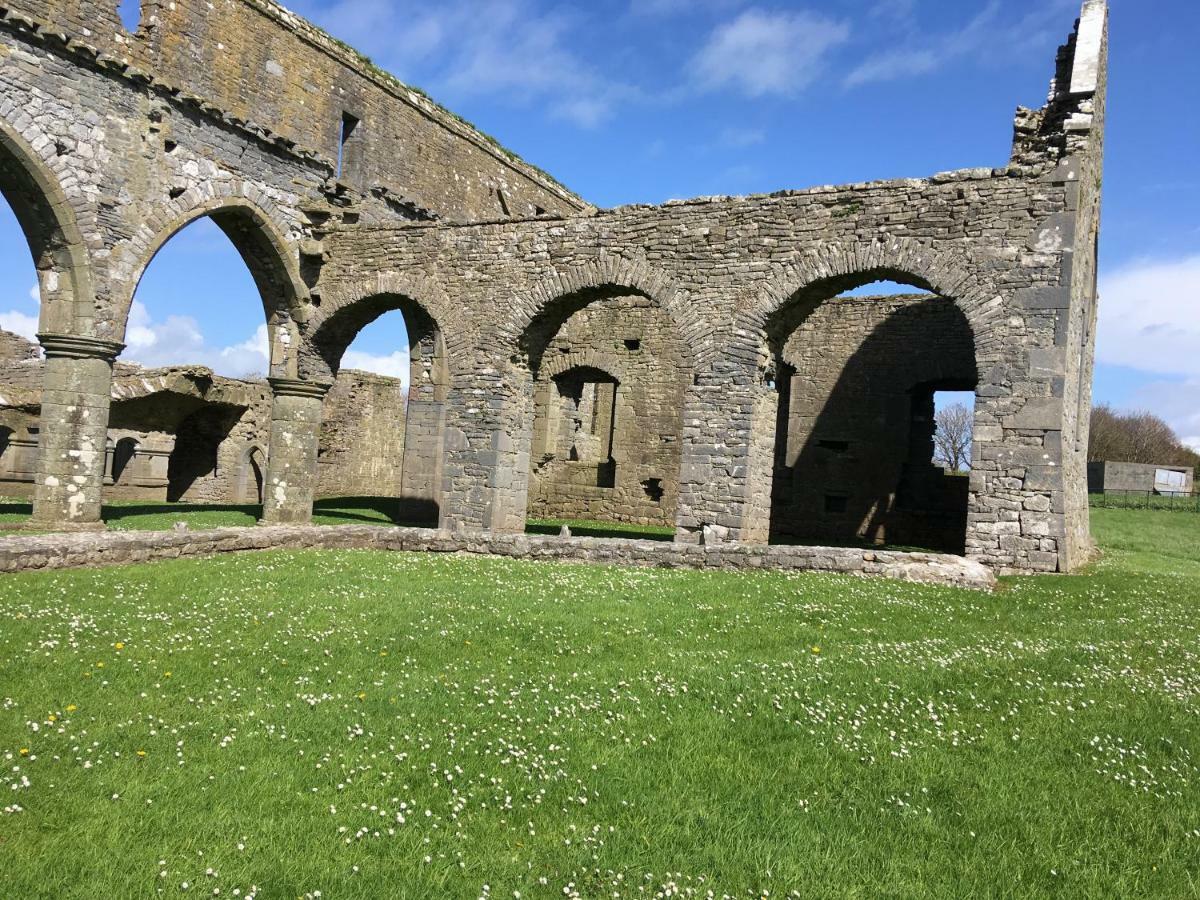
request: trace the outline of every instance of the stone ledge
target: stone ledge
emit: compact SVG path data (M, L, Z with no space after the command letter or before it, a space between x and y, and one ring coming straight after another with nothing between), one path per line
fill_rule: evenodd
M978 562L950 555L827 547L799 546L726 545L706 546L639 540L469 533L458 534L428 529L354 525L350 526L268 526L187 531L38 535L0 538L0 573L117 565L187 557L205 557L223 553L285 549L357 549L485 555L550 561L648 567L737 570L819 571L988 590L995 586L995 574Z

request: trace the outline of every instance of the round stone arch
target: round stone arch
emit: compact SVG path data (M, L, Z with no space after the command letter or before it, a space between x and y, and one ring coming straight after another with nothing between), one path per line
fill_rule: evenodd
M711 353L711 329L684 295L665 275L645 262L607 254L571 268L557 271L518 296L509 318L498 328L500 340L511 345L514 358L527 358L535 371L538 361L531 358L525 343L527 333L536 320L549 314L555 304L566 302L569 316L572 298L583 298L580 308L592 302L586 298L594 294L601 298L637 294L652 301L665 312L672 325L689 368L697 370Z
M336 341L332 340L332 330L339 329L355 333L386 312L403 308L406 301L429 318L441 337L445 350L445 363L448 376L452 380L469 357L470 347L466 332L440 283L426 277L385 270L371 277L322 286L319 305L314 305L301 333L300 371L303 378L328 378L334 374L335 365L330 358L333 352L340 358Z
M85 241L79 225L79 211L87 207L81 197L72 202L62 187L62 176L67 176L64 159L56 154L54 142L34 123L28 123L20 134L6 121L0 121L0 189L22 228L37 271L40 296L39 331L43 333L94 337L94 285Z
M573 369L580 368L596 369L612 377L621 385L627 385L631 382L622 364L614 355L590 350L578 351L573 349L570 353L557 355L543 365L539 371L539 380L549 381Z
M760 360L760 375L771 371L780 339L786 340L785 328L772 333L780 318L799 305L799 314L844 291L880 279L913 284L955 303L972 331L976 369L979 379L974 416L973 461L994 453L1003 436L1000 395L1007 392L994 384L991 391L979 391L996 372L1006 373L1013 362L1003 295L987 277L974 272L965 259L956 252L936 249L912 241L885 237L869 243L831 244L805 252L758 291L757 297L745 304L737 323L737 340L748 342L742 349ZM977 555L972 543L986 544L986 525L981 523L991 514L984 498L997 481L973 470L968 512L978 514L967 521L967 555ZM794 326L798 319L787 319L787 325ZM770 503L759 496L759 506ZM770 470L763 462L760 473Z
M297 368L298 323L307 318L309 293L299 273L298 255L280 227L286 220L278 208L266 201L264 205L241 196L215 197L193 188L148 216L133 237L119 245L109 275L115 335L124 335L134 294L150 263L167 242L183 228L201 218L209 217L229 239L245 263L258 289L266 323L271 331L270 365L272 377L295 377Z
M740 307L747 311L739 316L737 332L738 338L755 343L754 349L764 355L768 352L770 323L792 304L810 299L819 301L874 280L889 280L914 284L954 302L966 317L974 336L977 367L981 373L1002 359L1007 331L1002 294L989 281L971 272L965 260L955 253L935 249L912 241L887 237L869 243L829 244L804 253L757 291L757 296Z

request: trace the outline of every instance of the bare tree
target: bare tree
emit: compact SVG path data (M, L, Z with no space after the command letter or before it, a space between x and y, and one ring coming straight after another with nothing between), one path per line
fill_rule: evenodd
M1089 459L1097 461L1129 462L1151 464L1195 466L1200 459L1195 452L1184 446L1166 422L1149 412L1118 413L1105 404L1092 408L1090 422Z
M973 419L973 411L963 404L954 404L937 410L935 418L934 445L935 449L934 458L952 472L967 471L970 467L970 461Z

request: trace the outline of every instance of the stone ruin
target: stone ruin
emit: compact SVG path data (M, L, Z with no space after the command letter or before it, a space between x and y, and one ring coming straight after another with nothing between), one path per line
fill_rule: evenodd
M306 523L320 492L395 493L406 511L452 534L521 534L529 516L597 518L674 527L677 542L755 546L773 542L921 544L960 552L998 572L1071 571L1090 555L1085 468L1097 300L1096 258L1103 147L1108 12L1104 0L1086 0L1074 32L1058 54L1046 105L1017 111L1009 163L910 179L600 210L273 0L144 0L138 31L123 28L113 0L0 0L0 187L22 225L38 270L41 292L39 384L0 386L5 416L38 414L36 454L25 418L18 468L33 479L34 527L57 530L98 528L105 488L135 439L154 490L195 430L188 413L244 410L227 434L248 465L219 463L220 486L196 464L196 498L247 498L249 460L259 467L265 524ZM150 259L175 232L207 215L236 245L259 290L272 347L267 385L236 383L186 368L136 374L117 364L133 294ZM343 353L364 325L398 309L411 339L411 395L393 411L390 389L340 372ZM971 475L957 478L931 465L932 395L939 390L975 391ZM913 295L863 298L856 289L883 279L913 286ZM329 408L337 403L377 414L338 418Z
M118 362L114 364L102 495L105 500L253 505L262 503L270 425L271 389L265 380L224 378L199 365L152 369ZM405 457L405 397L400 379L346 369L340 371L323 402L316 498L400 496L403 488L400 475ZM34 493L44 367L38 345L0 330L0 488L0 497L32 497ZM412 524L430 524L427 511L407 510Z

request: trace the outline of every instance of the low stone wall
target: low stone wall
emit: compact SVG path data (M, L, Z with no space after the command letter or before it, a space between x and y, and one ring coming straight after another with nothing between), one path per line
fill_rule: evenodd
M528 559L650 567L737 570L763 569L824 571L989 590L996 584L994 574L980 563L950 555L807 546L701 545L632 540L449 532L425 529L369 526L273 526L190 531L62 534L0 538L0 573L112 565L270 549L362 549L487 555Z

